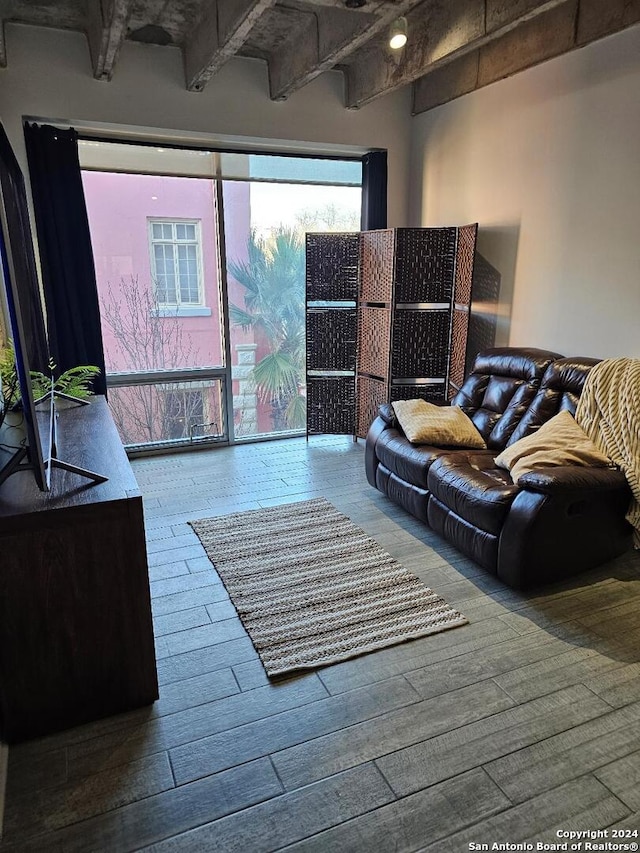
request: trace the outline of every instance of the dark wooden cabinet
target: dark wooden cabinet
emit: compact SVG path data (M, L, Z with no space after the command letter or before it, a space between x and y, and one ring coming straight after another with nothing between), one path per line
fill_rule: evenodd
M109 481L96 485L63 470L52 471L52 489L47 494L39 491L30 472L15 473L0 488L0 738L10 743L38 736L154 702L158 695L142 501L135 479L104 398L96 398L89 406L68 408L60 413L58 455L69 462L107 476Z

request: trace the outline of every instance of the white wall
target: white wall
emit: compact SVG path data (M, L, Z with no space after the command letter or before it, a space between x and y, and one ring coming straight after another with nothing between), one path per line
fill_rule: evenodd
M501 272L507 313L512 300L510 330L508 320L503 324L500 343L541 346L565 353L609 357L623 355L640 356L640 27L634 28L495 84L415 118L412 138L410 220L413 225L460 224L479 221L479 250Z
M92 78L87 39L80 33L11 25L6 26L8 67L0 72L0 117L19 157L24 165L24 145L21 126L22 115L88 122L99 122L159 129L199 134L204 137L236 136L275 140L289 140L365 149L379 147L389 150L389 225L406 225L408 188L408 162L411 124L409 91L391 95L355 112L343 108L341 73L325 73L281 104L269 100L266 64L255 60L231 59L201 93L188 93L185 88L181 52L176 48L163 48L133 43L125 43L110 83L100 82Z

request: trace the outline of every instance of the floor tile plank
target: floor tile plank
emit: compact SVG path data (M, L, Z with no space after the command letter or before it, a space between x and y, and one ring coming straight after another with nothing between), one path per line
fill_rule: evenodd
M610 710L607 705L580 686L567 689L497 713L431 738L383 755L377 760L377 764L396 794L403 796L456 774L487 763L499 757L521 749L591 719L604 715ZM287 778L278 767L283 783L287 784Z
M513 801L517 803L556 787L606 765L614 758L627 756L636 746L640 746L640 702L632 706L617 710L575 726L532 745L486 763L485 768L488 773Z
M640 750L617 760L595 771L594 775L623 802L634 811L640 810Z
M303 785L418 742L513 706L514 702L490 680L469 688L465 688L391 712L343 730L276 753L272 757L278 773L287 791Z
M281 796L188 833L149 848L156 853L186 853L190 851L219 850L225 853L268 853L328 827L370 811L393 800L393 795L382 777L372 764L367 764L337 775L318 783Z
M46 831L53 831L147 798L175 787L167 753L160 753L155 755L129 761L125 767L103 769L96 766L94 773L39 792L37 797L33 797L33 791L23 794L19 802L13 804L9 811L5 826L7 837L17 836L28 837Z
M193 783L163 792L99 816L48 834L47 838L35 843L49 845L41 848L58 853L94 853L98 851L113 851L119 853L130 853L168 837L184 832L228 814L244 809L281 793L281 786L267 758L257 761Z
M228 594L217 578L211 578L209 584L185 591L179 591L166 595L155 597L152 601L152 612L154 616L161 616L183 610L220 601L228 601Z
M472 771L381 807L370 813L343 823L333 828L287 848L287 853L374 853L409 853L422 847L427 840L434 841L510 806L510 801L481 769ZM458 803L464 803L464 808L459 807Z
M436 662L449 660L459 656L481 652L494 644L500 644L518 637L517 633L498 620L477 624L473 624L398 646L380 650L374 655L347 661L319 670L320 677L330 693L336 694L360 686L420 668Z
M156 637L167 635L174 633L188 630L192 628L205 626L204 625L211 624L210 614L205 606L201 606L155 617L154 618L154 633Z
M504 841L512 844L534 842L551 827L558 825L564 828L587 829L599 829L598 824L589 822L589 827L579 821L585 821L585 814L595 814L595 809L604 802L608 802L619 808L621 804L615 800L607 789L593 777L586 776L544 794L533 798L524 804L512 807L469 828L423 847L424 853L459 853L470 849L470 843Z
M170 755L177 785L208 774L307 741L381 715L391 710L416 703L420 698L404 679L397 677L370 687L356 689L349 694L319 700L300 709L295 709L216 735L190 743L172 750Z
M192 651L168 657L158 662L158 678L161 686L200 675L238 663L258 660L256 651L248 637L244 636L238 639L218 643L213 646L198 648ZM266 679L262 687L270 683Z

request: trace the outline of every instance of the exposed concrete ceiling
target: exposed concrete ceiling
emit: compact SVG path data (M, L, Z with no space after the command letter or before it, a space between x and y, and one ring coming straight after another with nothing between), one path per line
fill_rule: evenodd
M282 101L328 69L342 70L345 77L345 107L357 108L382 95L408 85L413 85L413 113L420 113L494 81L640 22L640 0L0 0L0 67L10 62L4 39L5 24L11 22L83 31L88 39L95 78L109 82L116 68L119 52L125 40L179 47L183 52L186 89L199 93L228 59L235 55L256 58L267 62L270 98ZM406 16L410 37L404 49L394 52L387 45L389 27L398 16Z

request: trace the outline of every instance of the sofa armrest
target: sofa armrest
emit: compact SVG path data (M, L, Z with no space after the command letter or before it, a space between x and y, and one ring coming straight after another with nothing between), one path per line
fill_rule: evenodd
M521 487L513 502L499 537L497 576L512 587L521 589L558 580L576 573L586 571L621 554L632 545L632 527L625 519L631 492L623 475L615 469L571 467L536 472L540 483L546 476L548 485L553 483L555 490L544 491Z
M572 466L546 468L528 472L521 477L518 484L521 488L550 495L578 491L612 491L626 487L626 479L624 475L619 469L610 467Z
M370 485L377 489L376 478L376 473L379 463L376 451L376 446L378 439L383 432L390 428L388 423L379 415L374 420L369 429L366 437L365 446L365 474Z
M391 404L386 403L381 405L380 406L378 412L379 417L389 426L394 427L398 427L397 419L396 418L395 413Z

